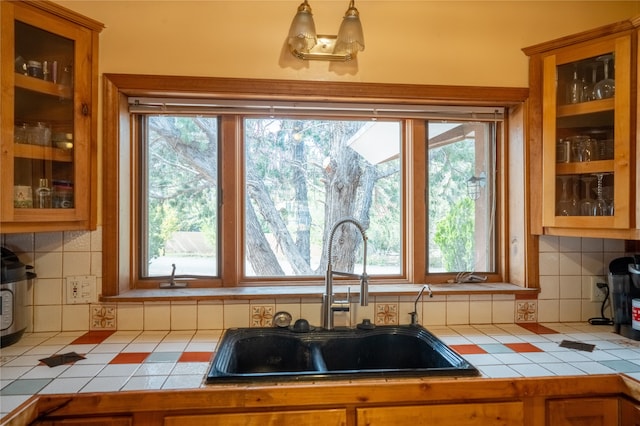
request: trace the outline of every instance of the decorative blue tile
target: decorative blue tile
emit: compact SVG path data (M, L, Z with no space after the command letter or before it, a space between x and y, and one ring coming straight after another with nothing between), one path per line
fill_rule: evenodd
M181 352L153 352L145 359L144 363L161 362L177 362L182 354Z
M37 393L47 385L51 382L52 379L20 379L14 381L0 390L0 395L4 396L7 395L33 395Z
M513 353L514 351L510 348L502 344L479 344L478 346L480 347L488 353L494 354L499 353Z
M608 367L618 372L624 373L633 372L640 372L640 365L624 360L608 360L604 361L599 361L599 363Z

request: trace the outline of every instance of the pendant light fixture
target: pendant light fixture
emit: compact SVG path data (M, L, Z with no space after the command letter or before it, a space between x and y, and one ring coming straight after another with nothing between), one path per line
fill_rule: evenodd
M358 51L364 50L364 39L362 27L359 17L359 13L354 4L354 0L350 1L349 6L345 14L337 36L329 35L317 35L310 5L307 0L305 0L299 6L290 27L288 39L288 44L292 54L300 59L305 60L349 61L355 58Z

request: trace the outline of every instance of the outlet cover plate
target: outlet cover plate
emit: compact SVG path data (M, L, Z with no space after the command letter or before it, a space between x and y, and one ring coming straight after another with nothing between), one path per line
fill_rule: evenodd
M603 302L606 296L606 290L602 289L597 286L598 283L608 283L604 277L594 276L591 278L591 282L590 291L591 289L590 298L590 302Z
M95 302L96 298L96 277L91 275L85 276L70 276L66 277L66 304L86 304Z

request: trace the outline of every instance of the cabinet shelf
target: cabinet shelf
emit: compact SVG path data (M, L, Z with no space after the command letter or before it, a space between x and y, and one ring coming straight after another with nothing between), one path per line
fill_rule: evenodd
M64 100L68 100L72 99L72 91L71 87L62 85L17 73L15 75L15 85L16 87L47 95L56 96Z
M556 175L566 175L587 174L598 173L613 172L614 168L614 160L602 160L598 161L586 162L564 163L556 164Z
M606 99L598 100L574 104L562 105L557 106L557 117L559 118L583 115L609 111L613 111L615 105L614 98L610 98Z
M14 157L19 158L54 161L57 162L72 162L73 160L72 150L64 150L56 148L25 144L14 144Z

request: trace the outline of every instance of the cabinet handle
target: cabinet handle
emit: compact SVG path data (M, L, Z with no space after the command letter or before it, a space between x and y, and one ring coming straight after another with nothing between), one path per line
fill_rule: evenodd
M89 108L87 104L85 103L82 104L82 110L81 108L82 113L84 116L88 116L89 114Z

